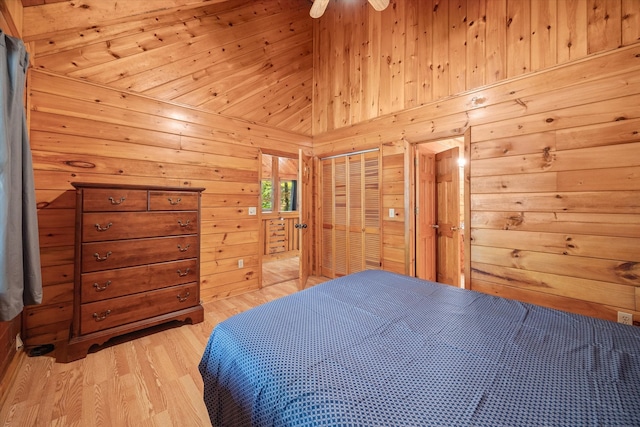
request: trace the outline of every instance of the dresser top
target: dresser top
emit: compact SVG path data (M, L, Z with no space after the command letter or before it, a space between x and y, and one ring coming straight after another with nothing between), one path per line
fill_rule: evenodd
M149 190L160 191L170 191L193 192L201 192L205 190L205 188L197 187L186 187L164 186L143 185L125 184L96 183L76 182L71 182L71 185L77 189L88 188L98 188L121 189Z

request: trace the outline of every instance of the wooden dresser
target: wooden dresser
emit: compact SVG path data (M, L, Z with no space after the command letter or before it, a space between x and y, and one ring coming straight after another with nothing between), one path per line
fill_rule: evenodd
M76 205L75 282L72 328L69 342L57 357L65 362L84 358L92 345L101 345L111 338L171 321L202 322L204 317L200 299L199 263L200 253L200 198L203 188L181 188L71 183L77 190Z

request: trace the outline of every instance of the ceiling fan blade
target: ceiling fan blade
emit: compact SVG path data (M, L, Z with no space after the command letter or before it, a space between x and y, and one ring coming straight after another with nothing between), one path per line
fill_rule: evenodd
M310 16L313 18L318 18L322 16L328 4L329 0L314 0L313 4L310 11Z
M368 0L369 2L376 11L381 11L387 8L389 4L389 0Z

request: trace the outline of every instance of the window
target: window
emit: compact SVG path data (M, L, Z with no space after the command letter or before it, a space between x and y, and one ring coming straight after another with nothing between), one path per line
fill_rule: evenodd
M297 180L280 180L280 211L297 211Z
M268 211L273 211L273 188L271 179L263 179L261 182L261 203L263 212Z
M262 154L261 202L262 212L293 212L298 210L297 191L297 183L298 159L284 157L280 157L275 155Z

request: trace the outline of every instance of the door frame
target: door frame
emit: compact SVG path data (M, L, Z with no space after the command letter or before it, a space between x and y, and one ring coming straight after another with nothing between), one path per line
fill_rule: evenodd
M302 208L303 200L307 195L300 194L301 179L300 170L301 149L296 153L285 152L280 150L276 150L268 148L260 148L258 152L258 185L261 190L262 177L262 161L263 154L280 157L298 160L298 173L297 177L298 183L298 211L300 219L300 212ZM263 269L264 247L265 245L263 229L263 221L261 205L261 197L259 191L257 210L257 216L259 227L259 237L258 266L259 276L258 283L261 290L263 287ZM299 271L301 262L303 241L300 239L299 264ZM313 209L313 196L306 202L311 205L311 209ZM314 273L312 270L307 272L307 276ZM312 171L310 171L311 179L313 179ZM274 195L274 204L277 202ZM300 275L297 279L300 284ZM311 151L306 150L307 153Z
M312 258L313 232L314 225L313 216L313 191L312 187L314 160L311 150L302 149L299 149L298 168L298 199L299 213L298 228L300 236L299 241L299 267L298 288L301 290L306 288L307 281L312 269L313 262Z
M414 261L411 267L412 275L417 277L417 248L418 240L417 235L418 231L417 210L417 192L419 188L417 165L417 145L424 144L435 143L456 138L463 138L463 153L461 157L465 160L463 178L464 226L462 233L464 241L463 249L464 253L464 258L462 262L462 268L464 276L464 288L469 289L471 286L471 231L470 223L471 217L470 178L470 154L471 150L470 143L470 128L467 128L464 133L452 135L451 137L420 141L412 144L412 149L408 151L413 171L410 176L412 177L411 182L410 202L411 206L410 210L413 214L411 222L413 226L413 236L411 248L411 259Z

